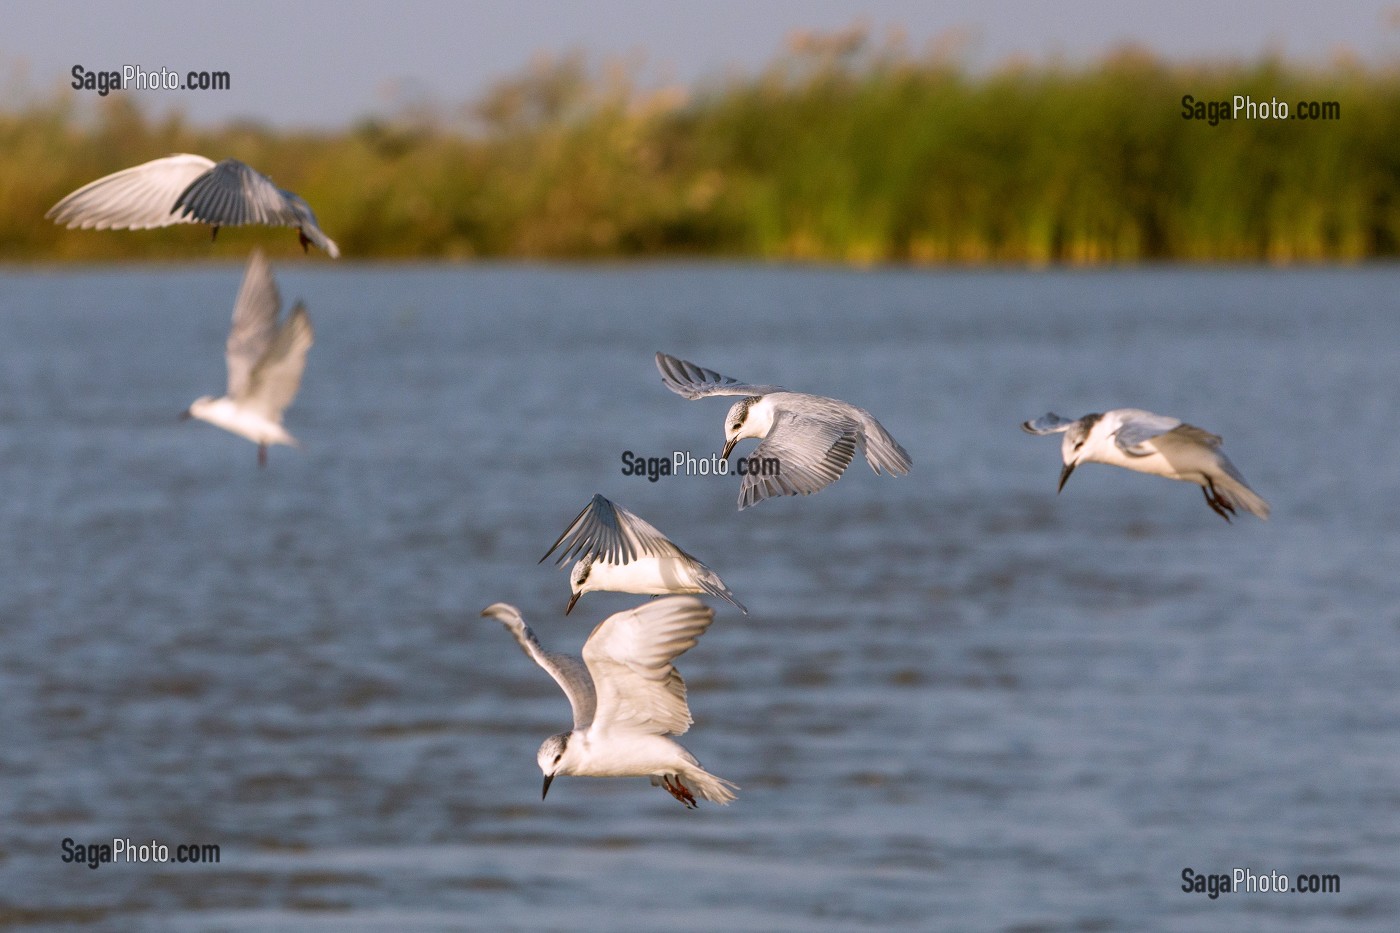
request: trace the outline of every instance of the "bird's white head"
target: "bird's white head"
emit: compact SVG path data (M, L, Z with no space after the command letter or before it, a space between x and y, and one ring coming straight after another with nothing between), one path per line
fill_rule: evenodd
M1092 460L1099 441L1093 435L1093 430L1102 416L1098 414L1089 414L1072 424L1065 430L1062 440L1062 460L1064 465L1056 492L1061 490L1076 467L1081 463Z
M773 415L771 406L764 404L762 396L750 396L742 399L732 405L726 417L725 426L726 442L721 455L721 459L727 459L738 441L747 438L760 438L765 436L772 427Z
M560 733L548 737L541 745L537 754L537 761L544 776L541 799L545 799L552 780L559 774L568 772L564 760L568 750L568 745L571 733Z
M592 559L584 559L575 563L570 574L570 581L571 597L567 605L565 615L569 614L581 595L593 589L588 583L592 568Z
M193 401L190 405L181 415L182 420L192 418L196 418L207 421L209 412L216 401L215 397L206 395L200 397Z

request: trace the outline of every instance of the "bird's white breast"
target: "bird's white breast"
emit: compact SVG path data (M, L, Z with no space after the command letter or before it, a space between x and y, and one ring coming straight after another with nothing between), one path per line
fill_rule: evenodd
M276 444L295 445L295 440L281 425L256 412L243 408L226 396L204 403L191 406L190 415L259 444Z
M694 569L690 562L681 557L642 557L625 564L616 564L594 561L584 585L585 592L596 590L650 595L698 591Z
M605 723L597 723L583 734L574 733L569 745L572 760L568 762L568 773L578 776L609 777L643 776L649 774L673 771L690 757L676 742L663 736L629 730L626 726L612 727Z

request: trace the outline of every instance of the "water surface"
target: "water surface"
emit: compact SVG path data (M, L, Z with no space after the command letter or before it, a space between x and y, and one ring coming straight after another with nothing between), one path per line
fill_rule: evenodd
M1400 279L1395 269L928 273L723 266L361 266L288 260L274 263L286 299L305 298L318 331L301 394L286 420L304 449L276 448L260 472L252 444L176 415L194 398L223 388L222 345L242 269L224 266L0 272L0 730L0 923L138 929L964 929L1017 930L1390 929L1398 912L1400 447L1394 427ZM712 630L682 661L697 725L682 741L714 772L743 786L735 805L688 812L643 780L559 779L541 803L535 747L569 722L563 695L479 609L499 599L519 605L549 647L577 651L592 624L634 598L590 593L566 620L567 575L536 560L595 491L638 512L718 570L752 614L721 604ZM745 380L842 397L870 409L914 456L911 476L878 478L861 462L824 493L736 510L737 478L622 477L620 454L716 453L728 400L685 401L662 388L651 358L660 349ZM1224 435L1228 453L1275 510L1271 521L1221 522L1194 487L1088 465L1056 496L1059 444L1016 429L1047 409L1071 416L1123 405L1169 412ZM1341 895L1183 894L1180 872L1239 868L1340 874ZM75 866L61 862L62 839L219 843L220 864Z

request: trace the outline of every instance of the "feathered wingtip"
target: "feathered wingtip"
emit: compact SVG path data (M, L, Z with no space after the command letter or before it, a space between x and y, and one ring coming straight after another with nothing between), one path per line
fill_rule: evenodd
M721 386L729 384L737 384L737 380L689 362L658 351L655 355L656 366L661 375L663 383L670 390L692 400L703 397L706 393L697 390L697 386Z
M1067 430L1076 423L1076 419L1066 419L1052 412L1047 412L1046 414L1034 419L1028 420L1021 424L1022 430L1030 434L1041 436L1057 433L1061 433Z
M879 474L883 472L893 476L907 475L912 467L912 459L905 449L872 417L866 415L865 432L865 452L866 458L873 471Z

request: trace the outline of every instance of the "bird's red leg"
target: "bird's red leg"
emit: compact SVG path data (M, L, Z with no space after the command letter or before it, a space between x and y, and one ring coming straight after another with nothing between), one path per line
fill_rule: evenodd
M1207 485L1202 487L1205 498L1208 504L1212 509L1230 524L1232 514L1235 510L1229 502L1221 497L1211 481L1207 478Z
M674 783L672 775L663 775L662 780L662 786L676 799L688 808L696 808L697 804L694 796L690 790L684 786L678 775L674 776Z

